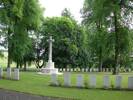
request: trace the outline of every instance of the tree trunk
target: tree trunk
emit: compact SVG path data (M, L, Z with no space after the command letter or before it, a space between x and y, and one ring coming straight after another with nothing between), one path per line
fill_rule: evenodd
M27 69L27 65L25 60L24 65L24 71L28 70Z
M118 70L119 60L119 36L118 32L119 32L118 28L118 24L117 15L115 11L114 14L114 19L115 33L115 63L113 71L114 76L116 74L118 74Z
M16 68L19 68L19 63L17 61L17 65Z
M10 54L10 41L9 43L10 39L9 41L10 37L9 39L10 35L10 31L11 33L10 28L8 28L8 33L6 34L8 34L7 38L8 44L8 55L7 64L7 68L10 68L11 61Z
M22 63L19 63L20 67L21 70L22 68Z
M102 70L102 63L103 65L102 60L102 48L100 48L99 57L99 72L103 71Z

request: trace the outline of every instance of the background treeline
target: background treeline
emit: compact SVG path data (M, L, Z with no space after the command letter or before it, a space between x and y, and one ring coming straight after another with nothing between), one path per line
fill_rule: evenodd
M61 13L61 17L53 17L51 18L47 17L43 17L43 10L40 6L37 0L0 0L0 35L2 39L0 45L8 49L8 58L7 67L11 67L10 65L13 60L16 64L16 67L24 68L25 70L29 63L36 62L36 66L39 67L45 66L45 62L47 61L48 57L48 45L47 40L51 34L55 40L53 44L53 60L56 64L54 65L59 68L64 68L69 67L73 68L78 67L82 68L83 67L98 67L100 72L102 68L110 67L114 68L113 74L119 73L118 72L119 67L133 67L133 60L132 56L133 48L133 4L132 0L85 0L83 7L81 11L83 21L82 19L81 25L77 22L71 13L69 9L65 8Z

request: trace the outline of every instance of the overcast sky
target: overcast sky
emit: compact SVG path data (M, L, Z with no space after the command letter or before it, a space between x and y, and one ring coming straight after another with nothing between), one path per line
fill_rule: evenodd
M80 9L82 8L84 0L39 0L39 1L41 5L41 6L45 8L44 16L46 17L47 16L51 17L54 16L60 16L63 9L65 8L69 8L71 12L77 21L78 19L79 23L81 20L80 16L81 18Z

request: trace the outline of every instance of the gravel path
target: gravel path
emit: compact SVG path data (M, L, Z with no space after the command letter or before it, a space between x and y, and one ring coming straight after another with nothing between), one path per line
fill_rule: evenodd
M70 99L56 98L52 97L40 96L30 94L18 92L8 90L2 89L0 89L0 100L70 100Z

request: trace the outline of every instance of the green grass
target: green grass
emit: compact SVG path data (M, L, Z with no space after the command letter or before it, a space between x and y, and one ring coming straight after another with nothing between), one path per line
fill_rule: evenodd
M0 88L2 88L12 90L29 93L40 95L55 97L71 98L75 98L79 100L133 100L133 91L126 91L124 90L120 91L116 90L111 90L93 89L87 89L71 88L59 87L55 87L49 86L50 82L50 76L39 75L35 72L21 72L20 75L20 81L4 80L6 79L0 80ZM97 87L102 87L102 79L104 74L110 74L108 73L98 73L97 76ZM122 85L123 88L127 88L127 86L128 76L129 76L133 75L132 73L128 74L122 74L123 78ZM76 83L76 77L77 73L72 73L72 85L75 85ZM115 76L111 75L110 76L111 80L111 84L114 84ZM86 82L88 79L88 75L87 73L83 73ZM59 79L62 83L63 81L63 76L59 76Z

